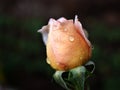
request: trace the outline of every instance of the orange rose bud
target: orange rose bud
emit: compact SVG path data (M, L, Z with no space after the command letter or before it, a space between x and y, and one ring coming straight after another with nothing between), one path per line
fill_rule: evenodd
M80 66L84 64L88 61L91 56L91 50L92 52L91 45L91 44L87 38L80 22L78 20L76 15L74 23L73 20L68 20L64 18L61 18L57 20L51 19L49 21L48 25L44 26L41 30L39 30L42 34L43 35L43 39L46 45L47 55L47 63L51 65L54 69L59 70L63 70L65 71L74 68L78 66Z

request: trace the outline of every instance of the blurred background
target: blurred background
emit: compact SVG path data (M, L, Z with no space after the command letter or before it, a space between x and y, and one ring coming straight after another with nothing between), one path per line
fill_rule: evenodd
M56 84L52 78L53 73L55 72L46 62L46 51L45 46L42 40L41 34L36 31L48 23L49 18L53 18L57 19L61 17L65 17L68 19L74 19L75 15L78 15L79 19L84 27L89 33L89 38L92 43L94 48L93 53L91 60L95 62L96 66L96 69L93 75L89 81L91 90L120 90L120 33L120 0L62 0L6 0L0 0L0 90L65 90Z

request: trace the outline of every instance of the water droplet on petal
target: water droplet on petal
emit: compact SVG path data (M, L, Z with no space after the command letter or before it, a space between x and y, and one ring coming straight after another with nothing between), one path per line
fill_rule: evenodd
M72 43L74 41L74 37L72 36L70 36L69 39Z
M84 57L80 57L80 60L84 59L82 58Z
M65 31L67 31L66 27L64 30Z

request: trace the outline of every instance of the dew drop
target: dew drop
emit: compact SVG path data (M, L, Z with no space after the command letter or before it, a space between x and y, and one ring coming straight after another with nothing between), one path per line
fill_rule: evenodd
M66 27L64 30L65 31L67 31Z
M84 59L82 58L84 57L80 57L80 60Z
M74 37L72 36L70 36L69 39L72 43L74 41Z

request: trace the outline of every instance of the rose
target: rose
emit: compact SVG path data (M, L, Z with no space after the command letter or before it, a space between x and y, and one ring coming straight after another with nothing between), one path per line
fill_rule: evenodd
M46 45L47 55L47 63L51 65L54 69L59 70L68 70L84 64L88 61L91 56L91 50L92 52L91 45L91 44L87 38L86 33L86 31L84 31L81 24L78 20L77 16L75 16L75 20L73 23L73 20L68 20L64 18L63 17L57 20L51 18L48 23L48 25L42 27L38 32L41 32L43 37L43 40Z

